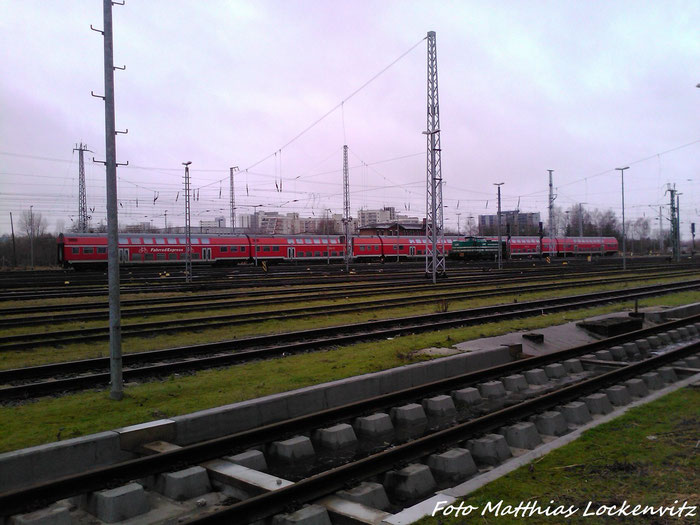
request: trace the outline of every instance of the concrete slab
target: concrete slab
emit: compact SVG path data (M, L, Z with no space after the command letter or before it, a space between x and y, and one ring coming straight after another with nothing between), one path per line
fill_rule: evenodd
M587 406L584 402L574 401L576 402L571 402L559 407L558 411L560 411L568 423L579 425L585 424L592 420L590 413Z
M369 416L360 417L355 419L353 426L356 433L360 438L379 439L390 438L394 431L393 424L389 415L385 413L376 413Z
M213 460L201 464L207 471L212 482L216 481L220 483L237 489L242 499L250 497L274 490L294 484L290 481L223 460Z
M524 375L527 381L531 385L542 385L547 384L549 380L544 370L542 369L532 369L524 372Z
M107 523L114 523L126 520L145 513L151 509L145 492L142 486L137 483L130 483L130 484L112 489L108 489L91 493L87 499L87 510L92 514L101 520Z
M358 503L336 496L328 496L316 502L316 504L325 507L334 525L381 525L384 519L392 515L387 512Z
M442 453L430 455L427 462L435 478L441 481L449 481L453 482L463 480L477 472L477 468L469 450L461 448L454 448Z
M508 445L515 448L528 449L532 449L539 445L542 441L534 424L530 422L518 422L513 425L505 427L498 433L502 434L506 439Z
M393 407L390 412L391 418L395 426L408 426L427 425L427 418L422 406L415 403L408 404L398 407Z
M198 466L194 466L186 469L174 472L165 473L158 475L155 486L155 490L167 497L177 501L182 501L196 497L209 492L211 489L207 472L204 468Z
M466 447L468 448L476 462L485 465L496 465L512 456L512 454L504 436L496 434L488 434L480 438L471 439L466 442Z
M264 454L258 450L250 450L231 456L224 457L224 459L233 463L244 466L248 468L262 472L267 472L268 468Z
M603 393L595 393L584 397L582 401L586 403L588 409L591 414L607 414L613 411L613 409L609 399L607 395Z
M552 379L559 379L567 376L565 367L560 363L551 363L553 364L545 365L544 368L545 374Z
M547 411L534 417L534 422L540 435L541 434L547 435L560 436L568 432L568 426L566 420L561 412L555 411Z
M452 392L452 396L458 404L472 405L480 403L482 399L478 389L471 387L460 389Z
M337 492L337 496L350 501L381 510L389 510L390 504L383 484L372 482L362 482L357 486Z
M421 464L411 464L399 470L386 472L384 481L384 485L387 491L395 498L400 501L409 501L424 497L431 493L435 489L436 484L430 469L427 465Z
M142 444L137 450L138 453L145 455L157 454L170 451L177 450L183 447L164 441L155 441L148 443Z
M520 374L515 374L503 378L502 381L506 390L512 392L518 392L526 390L530 387L524 375Z
M64 507L51 507L33 512L14 516L8 520L8 525L70 525L72 521L68 509Z
M477 386L480 393L481 397L489 399L493 399L502 398L506 396L506 391L504 385L501 381L490 381L478 384Z
M422 399L422 405L424 410L428 417L436 417L445 418L454 417L456 414L456 408L451 397L447 395L441 395L430 398Z
M270 446L270 456L280 462L288 464L313 460L315 453L311 440L305 436L296 436L286 440L273 442Z
M357 438L352 426L345 423L341 423L328 428L317 430L314 434L314 440L321 447L328 450L336 450L354 448L357 446Z
M623 406L629 404L631 401L631 397L629 392L626 386L622 385L615 385L608 388L604 389L604 391L614 406Z
M172 442L175 437L175 422L170 419L162 419L120 428L113 430L119 435L121 448L125 450L136 451L142 444L158 441Z
M325 507L318 505L308 505L297 511L287 514L275 515L272 520L272 525L333 525Z

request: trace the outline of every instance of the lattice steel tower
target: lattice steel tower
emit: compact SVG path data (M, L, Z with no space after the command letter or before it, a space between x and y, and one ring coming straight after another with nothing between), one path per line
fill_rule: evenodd
M342 222L343 222L345 241L345 248L344 257L347 272L349 269L349 265L352 255L351 230L351 222L349 196L349 178L348 155L348 146L344 144L343 151L343 182L344 196L343 200L344 210Z
M234 234L236 233L236 223L235 202L234 179L234 173L238 171L238 166L230 167L230 223L231 233Z
M425 267L426 275L432 276L432 282L436 283L437 276L445 273L442 185L438 83L436 40L436 33L432 31L427 34L428 45L427 50L428 65L427 72L427 128L425 132L427 140L427 179L426 202L426 262Z
M84 169L84 152L88 151L87 146L81 143L72 150L74 151L78 151L79 155L79 175L78 220L78 232L87 232L88 226L88 218L86 198L85 167Z
M185 223L186 243L185 254L186 266L185 270L187 283L191 283L192 273L192 257L191 234L191 218L190 195L190 183L189 166L192 162L190 161L182 163L185 167L184 184L185 217Z

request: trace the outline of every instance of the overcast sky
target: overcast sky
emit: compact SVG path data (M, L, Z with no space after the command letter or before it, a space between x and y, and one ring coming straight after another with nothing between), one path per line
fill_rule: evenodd
M183 224L182 161L192 161L192 185L200 196L193 204L193 225L221 214L228 218L228 167L237 165L236 196L238 214L261 209L312 216L342 212L342 144L350 149L351 209L393 206L403 213L422 218L425 204L426 32L434 29L437 39L446 227L456 227L456 219L495 211L495 182L503 182L504 209L547 212L547 169L553 169L558 207L584 201L586 207L621 211L619 166L631 166L625 176L626 217L658 216L658 205L667 204L666 183L675 183L681 193L682 234L688 239L691 221L700 222L700 34L700 1L514 1L510 2L350 1L219 1L127 0L125 6L114 6L114 64L128 67L115 73L117 128L130 130L117 138L118 161L130 163L119 171L120 224L150 221L159 226ZM0 0L0 233L9 232L9 211L16 215L31 205L48 218L51 231L77 220L78 170L75 142L87 142L87 199L93 223L105 217L104 167L91 161L104 159L104 106L89 93L103 94L103 37L89 28L102 29L102 1ZM412 47L416 47L301 137L285 145Z

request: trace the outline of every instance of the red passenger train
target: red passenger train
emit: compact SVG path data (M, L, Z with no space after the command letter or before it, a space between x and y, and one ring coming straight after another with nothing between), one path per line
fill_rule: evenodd
M344 237L339 235L321 235L265 236L243 234L222 236L218 235L192 234L191 241L193 262L202 263L233 264L247 262L314 262L343 261L345 249ZM121 264L132 264L136 265L176 263L185 259L186 237L182 234L125 233L119 235L119 260ZM426 237L386 236L357 236L352 238L352 259L361 261L365 260L391 261L416 260L426 256ZM85 268L105 265L107 260L107 237L103 234L60 234L58 238L58 262L66 267ZM617 240L609 237L589 238L553 238L550 251L550 238L542 239L542 254L552 253L556 256L595 255L612 255L618 251ZM518 258L538 256L540 252L539 237L513 237L507 241L507 252L509 256ZM454 238L445 237L443 250L445 254L449 253Z

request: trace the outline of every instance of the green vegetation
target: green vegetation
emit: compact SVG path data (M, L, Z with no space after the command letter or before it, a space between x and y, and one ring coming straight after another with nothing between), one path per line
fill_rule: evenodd
M208 370L186 375L175 375L164 380L125 386L125 400L119 403L110 401L107 391L90 391L58 397L43 398L36 401L0 406L0 452L87 434L164 417L169 417L234 402L352 376L386 369L429 358L415 352L430 347L448 347L458 342L503 334L518 330L530 330L633 307L632 303L617 303L594 308L441 331L345 346L322 352L294 355L280 359L254 362L223 369ZM700 293L687 292L643 300L642 305L678 305L700 300Z
M470 298L466 293L464 299L441 302L438 297L431 303L325 315L286 320L276 319L191 331L181 331L149 337L136 337L125 335L123 342L123 352L127 353L168 348L261 335L272 334L315 328L439 312L445 307L451 311L508 303L567 296L573 293L590 293L599 291L631 288L646 284L669 282L678 282L678 278L670 279L655 279L649 281L575 287L575 292L570 288L546 291L478 298ZM0 352L0 369L6 369L88 358L104 357L108 355L108 342L102 341L67 345L61 349L48 346L38 346L30 350ZM82 322L59 325L64 329L69 330L90 328L94 326L103 326L103 322ZM148 321L192 318L192 314L182 313L149 317ZM236 313L249 313L269 310L269 306L235 310ZM206 311L209 318L232 313L231 310L213 310ZM286 304L285 309L310 306L320 303L310 302ZM344 300L326 301L319 304L346 304L363 301L354 298L352 301ZM695 297L688 302L700 301L700 292L688 297ZM13 335L14 331L7 330L5 335Z
M700 455L697 444L700 421L700 389L688 387L648 404L632 409L623 416L585 432L579 439L479 489L464 499L464 504L479 508L468 517L426 517L419 521L419 525L462 525L468 523L499 524L523 523L532 524L600 524L614 522L652 524L675 523L698 523L697 516L682 519L649 515L623 518L606 516L581 516L591 501L590 513L604 505L620 507L624 501L634 506L674 506L678 508L686 501L691 505L700 505ZM481 513L487 504L495 505L503 499L503 506L537 501L541 507L571 506L581 509L570 518L538 516L525 517L503 516L495 517L493 512Z

